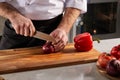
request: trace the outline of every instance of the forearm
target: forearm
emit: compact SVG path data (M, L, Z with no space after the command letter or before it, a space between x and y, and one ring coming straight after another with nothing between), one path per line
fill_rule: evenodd
M76 20L80 14L80 10L73 8L66 8L65 11L65 13L61 22L58 27L59 28L63 29L67 32L65 33L69 33L69 32L73 25Z
M12 19L13 19L18 15L20 15L19 11L11 5L5 2L1 2L0 5L0 16L4 17L11 20Z

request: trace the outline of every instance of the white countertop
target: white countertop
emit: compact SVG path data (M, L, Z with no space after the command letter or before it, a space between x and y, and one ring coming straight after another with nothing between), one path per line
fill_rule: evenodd
M70 66L59 67L53 68L44 69L29 71L23 72L13 73L1 75L1 76L5 78L5 80L110 80L106 78L100 74L99 73L96 68L96 64L94 63L89 63L87 64L74 65ZM120 42L120 38L115 38L117 39L111 39L101 40L100 44L99 42L98 44L95 40L94 44L94 48L101 52L109 52L112 47L119 44Z

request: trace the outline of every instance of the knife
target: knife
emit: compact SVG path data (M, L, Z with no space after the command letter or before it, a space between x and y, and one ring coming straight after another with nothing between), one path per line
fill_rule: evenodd
M48 41L55 43L56 43L56 41L53 37L48 34L42 32L36 31L35 35L33 37L37 38Z
M33 37L44 40L49 41L55 43L56 43L56 41L53 37L48 34L42 32L36 31L34 36ZM8 19L7 24L9 24L10 28L14 29L13 28L11 23Z

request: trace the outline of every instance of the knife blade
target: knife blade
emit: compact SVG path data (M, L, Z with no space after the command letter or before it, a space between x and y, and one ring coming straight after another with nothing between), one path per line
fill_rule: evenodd
M36 31L35 35L33 37L37 38L48 41L55 43L56 43L56 41L53 37L48 34L42 32Z

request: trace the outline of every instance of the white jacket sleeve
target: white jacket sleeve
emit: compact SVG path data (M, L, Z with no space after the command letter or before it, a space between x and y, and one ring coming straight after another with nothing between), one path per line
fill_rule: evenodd
M5 0L0 0L0 2L5 2Z
M81 13L85 13L87 10L87 0L66 0L65 5L65 7L71 7L76 8L82 11L81 12Z

